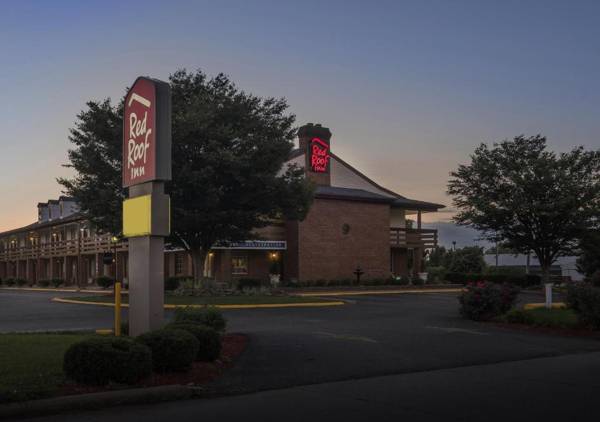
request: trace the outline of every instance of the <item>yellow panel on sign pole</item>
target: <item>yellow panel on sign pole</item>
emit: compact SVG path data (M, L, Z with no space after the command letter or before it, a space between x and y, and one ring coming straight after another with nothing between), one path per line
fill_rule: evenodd
M123 203L123 233L125 237L129 237L146 236L151 234L151 201L152 203L151 195L145 195L125 200Z

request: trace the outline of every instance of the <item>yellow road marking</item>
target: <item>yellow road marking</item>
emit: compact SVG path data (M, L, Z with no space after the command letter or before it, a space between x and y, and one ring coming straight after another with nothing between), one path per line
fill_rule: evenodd
M295 294L296 296L307 297L332 296L347 296L370 295L400 294L411 294L434 293L459 293L463 290L459 288L449 288L447 289L408 289L386 290L377 290L343 291L308 292Z
M78 289L55 288L32 288L26 287L28 288L20 287L0 287L0 290L22 291L43 292L48 292L71 293L82 293L105 294L111 294L113 290L107 289L109 290L96 290L98 289L90 290L84 289L76 290ZM122 294L127 294L126 290L124 293Z
M173 304L165 304L164 309L170 309L190 307L195 308L202 308L208 306L213 306L222 309L243 309L266 308L287 308L310 307L324 307L345 305L345 302L341 301L330 301L326 302L314 302L298 303L276 304L234 304L228 305L218 304L214 305L196 304L181 304L177 305ZM114 303L108 302L92 302L59 298L57 297L52 299L53 302L62 303L88 305L111 307L114 307ZM122 304L121 307L129 308L129 304Z

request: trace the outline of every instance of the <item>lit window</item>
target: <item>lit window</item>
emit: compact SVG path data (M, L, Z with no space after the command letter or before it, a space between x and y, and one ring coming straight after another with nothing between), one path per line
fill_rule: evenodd
M232 258L232 274L235 275L244 275L248 274L248 260L246 256L236 256Z

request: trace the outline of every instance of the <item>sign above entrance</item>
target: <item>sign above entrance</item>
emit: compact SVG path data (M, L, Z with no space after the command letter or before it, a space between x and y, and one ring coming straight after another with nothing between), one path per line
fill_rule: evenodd
M171 119L169 85L164 82L140 76L134 83L125 98L123 129L123 188L155 180L171 180L171 143L170 120Z
M253 240L248 240L246 241L234 242L230 242L226 244L221 244L212 248L213 249L244 249L267 250L287 250L287 241L275 241Z

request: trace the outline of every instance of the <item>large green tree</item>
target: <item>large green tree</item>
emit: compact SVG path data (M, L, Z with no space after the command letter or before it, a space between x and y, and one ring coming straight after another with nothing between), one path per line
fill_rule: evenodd
M456 223L478 229L490 240L502 239L505 246L523 253L533 251L539 260L545 280L549 280L549 268L558 256L575 253L578 242L588 230L600 226L600 151L587 151L580 147L569 152L557 154L547 149L546 139L540 135L531 137L520 136L491 146L481 144L471 156L471 164L461 165L452 173L448 185L448 193L453 196L453 202L458 211L454 219Z
M269 225L275 219L303 219L311 204L314 188L304 177L302 168L284 166L293 147L295 117L287 112L288 105L284 99L262 98L242 91L223 73L209 79L202 71L192 72L180 70L169 77L172 93L172 180L166 187L172 202L172 233L170 241L188 251L192 258L195 280L201 280L206 255L216 243L244 240L250 238L254 229ZM121 187L122 102L116 106L106 100L101 102L89 102L86 109L79 114L69 137L74 146L69 152L69 166L75 170L75 177L58 179L66 193L78 199L82 211L99 230L118 234L121 230L121 203L126 193Z
M596 278L600 278L600 230L595 230L587 233L582 239L579 246L580 253L577 262L577 269L588 277L592 277L596 273Z

